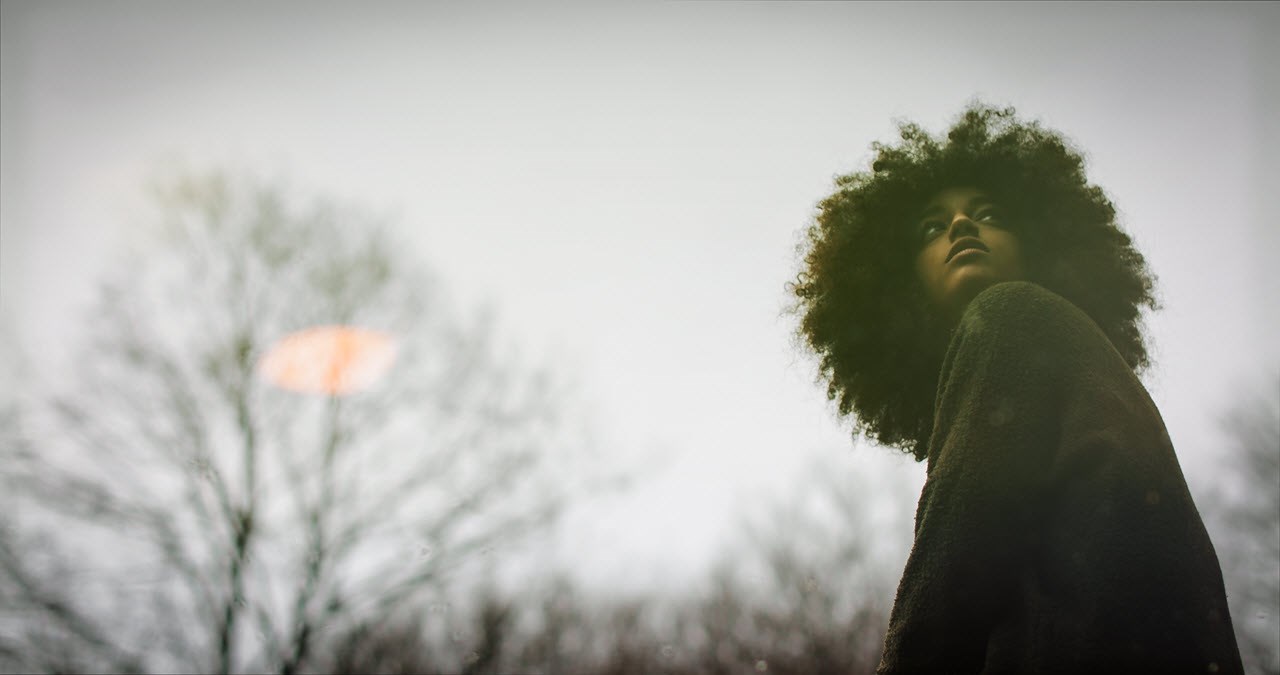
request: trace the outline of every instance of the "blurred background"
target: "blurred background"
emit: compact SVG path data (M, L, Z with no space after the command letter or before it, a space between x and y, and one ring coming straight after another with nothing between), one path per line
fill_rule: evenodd
M567 672L872 672L906 550L924 467L851 435L815 381L816 363L795 344L785 285L797 273L799 237L838 174L865 168L873 141L892 141L901 118L941 132L972 99L1014 107L1073 139L1157 276L1163 309L1147 318L1155 363L1144 380L1160 408L1224 567L1236 627L1250 672L1280 672L1280 359L1273 190L1280 181L1278 8L1273 3L670 3L610 7L393 3L3 2L0 26L0 448L4 454L0 541L0 667L7 672Z

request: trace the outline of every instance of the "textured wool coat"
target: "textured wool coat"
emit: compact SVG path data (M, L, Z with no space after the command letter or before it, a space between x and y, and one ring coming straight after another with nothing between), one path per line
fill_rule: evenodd
M1027 281L989 287L969 305L950 343L939 380L934 428L928 449L928 476L916 512L915 538L891 616L880 673L1242 673L1217 557L1190 494L1159 412L1127 364L1092 320L1067 300Z

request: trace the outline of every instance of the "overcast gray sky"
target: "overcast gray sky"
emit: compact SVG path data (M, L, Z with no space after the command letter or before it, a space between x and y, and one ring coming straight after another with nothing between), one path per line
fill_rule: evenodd
M534 354L546 354L577 370L614 452L665 461L645 489L608 505L582 540L595 542L600 573L661 576L698 566L709 549L678 540L713 540L733 527L733 514L760 496L792 491L808 457L856 452L813 379L813 363L792 348L784 285L794 275L796 238L837 174L864 167L872 141L893 139L895 118L907 117L939 131L975 96L1061 129L1088 152L1090 177L1107 190L1157 276L1165 309L1149 321L1157 361L1146 381L1162 411L1193 487L1205 484L1222 444L1216 416L1237 391L1280 369L1274 257L1280 249L1273 192L1280 179L1276 118L1279 11L1275 3L671 3L619 6L326 3L27 3L5 0L0 45L0 320L51 372L72 337L90 328L78 316L113 247L129 239L146 208L144 185L167 167L224 168L284 178L306 191L351 201L392 217L462 300L495 304L508 331ZM866 469L919 475L919 466L880 459Z

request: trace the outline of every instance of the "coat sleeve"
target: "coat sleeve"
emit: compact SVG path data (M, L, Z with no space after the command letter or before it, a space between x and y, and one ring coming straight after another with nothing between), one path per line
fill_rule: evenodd
M1074 310L1047 299L1048 293L1027 283L1008 283L989 288L972 301L952 339L940 374L934 426L929 449L929 473L916 513L915 540L898 591L887 635L880 673L977 672L984 666L988 632L1013 599L1018 571L1029 554L1032 533L1043 516L1060 425L1061 379L1067 361L1057 348L1070 324L1053 313Z

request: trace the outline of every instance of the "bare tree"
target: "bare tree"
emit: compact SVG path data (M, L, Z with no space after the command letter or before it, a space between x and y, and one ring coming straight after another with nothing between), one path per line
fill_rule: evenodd
M1232 616L1246 669L1253 673L1280 674L1280 378L1276 378L1273 386L1241 400L1223 419L1223 427L1232 442L1222 487L1204 503L1211 509L1209 521L1220 535L1215 538L1220 553Z
M898 569L909 545L910 491L885 477L862 474L836 457L816 465L785 505L770 503L748 523L746 539L728 550L703 591L674 597L656 593L603 597L585 592L567 577L551 578L515 593L490 590L471 593L469 603L450 612L448 626L427 627L407 616L375 629L354 633L340 641L330 672L615 673L796 673L873 673L878 663Z
M576 486L573 465L584 445L578 427L565 416L572 393L553 371L522 365L495 342L491 321L463 315L447 304L438 286L369 215L318 201L300 205L283 188L217 175L174 179L155 192L158 216L142 248L105 284L75 374L44 402L8 405L3 426L4 521L0 521L0 658L18 670L160 670L297 672L308 668L320 643L440 594L466 563L480 561L551 522ZM395 365L377 385L364 391L291 391L264 380L261 360L282 337L316 326L353 326L395 340Z
M745 549L725 558L718 572L715 591L702 605L698 619L708 647L702 650L698 671L727 673L760 670L777 673L875 672L899 569L910 545L911 493L901 474L878 474L889 467L860 466L853 457L832 455L815 461L786 502L773 506L748 524Z

